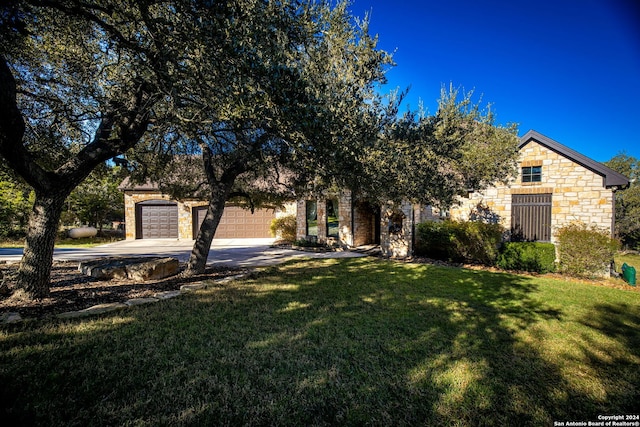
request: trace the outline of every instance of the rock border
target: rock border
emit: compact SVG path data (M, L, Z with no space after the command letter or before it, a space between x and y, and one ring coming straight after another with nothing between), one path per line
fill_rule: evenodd
M217 286L229 283L233 281L243 279L250 276L253 272L247 272L230 276L212 281L194 283L182 285L179 290L166 291L154 293L153 297L129 299L123 302L98 304L81 310L61 313L51 317L63 320L68 319L83 318L102 314L124 309L130 307L154 303L164 300L175 298L184 294ZM0 315L0 324L16 324L25 321L18 312L8 312Z
M298 251L318 253L335 252L343 252L345 249L341 247L337 247L333 248L334 247L320 246L305 246L291 245L291 249Z

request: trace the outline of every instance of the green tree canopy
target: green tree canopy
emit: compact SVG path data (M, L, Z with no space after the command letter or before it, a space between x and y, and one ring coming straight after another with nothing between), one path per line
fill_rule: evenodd
M28 185L12 174L10 170L0 166L0 237L10 237L8 238L24 237L30 209L33 203L34 195L33 191Z
M384 80L384 69L392 62L388 53L376 49L376 41L368 35L367 21L357 21L348 13L348 4L282 2L279 8L270 3L246 0L252 13L249 18L244 7L231 11L236 24L230 29L227 50L243 53L226 65L214 61L203 65L202 76L217 75L219 86L204 85L195 80L186 83L190 91L182 100L179 117L169 135L147 134L147 145L139 147L134 157L141 173L139 179L149 176L175 197L190 197L198 192L209 200L209 207L197 237L186 274L201 272L204 268L211 242L227 201L234 197L244 197L251 204L277 201L295 189L346 183L345 177L352 174L361 142L375 136L379 129L370 125L381 117L379 97L374 89ZM202 157L205 173L188 175L193 170L184 166L194 161L194 153ZM200 25L213 28L216 24L205 19ZM202 46L205 53L214 46Z
M34 297L47 296L55 233L66 197L101 163L132 148L147 134L149 143L175 148L174 141L187 141L208 159L232 167L210 184L227 183L245 169L261 174L260 160L245 161L240 154L256 154L256 143L267 148L262 157L291 156L303 162L321 153L332 153L331 147L314 142L321 130L328 131L327 140L334 141L339 124L335 101L357 96L360 89L354 78L373 80L381 73L375 62L387 55L368 50L370 39L350 30L353 18L346 12L346 3L285 1L235 0L210 2L197 0L144 0L129 2L110 0L81 1L69 0L27 0L5 3L0 13L0 154L12 170L34 189L35 201L17 284ZM358 72L343 76L336 73L357 62ZM342 47L343 37L349 37L350 50ZM320 71L327 71L326 77L313 81ZM251 143L238 145L241 136ZM368 62L372 67L367 70L361 65ZM332 60L322 64L323 55ZM332 31L341 26L348 31Z
M450 86L442 88L437 111L432 116L421 112L408 112L384 128L383 133L361 152L361 162L364 166L363 177L353 184L363 195L381 203L406 199L419 203L447 207L454 203L457 196L466 196L469 190L479 190L498 182L506 180L515 174L518 149L517 125L502 126L495 123L495 115L490 109L472 101L473 92L461 93L460 89Z
M123 194L118 188L125 176L121 166L112 166L105 164L101 164L93 170L91 174L79 185L73 190L67 199L65 214L67 221L82 225L90 225L102 230L103 225L109 221L122 221L124 217L124 207Z
M16 281L31 297L47 296L54 243L60 216L65 200L72 190L85 179L96 166L135 145L150 126L167 114L166 102L174 97L172 80L178 78L177 65L184 60L184 56L177 57L168 49L181 47L172 38L171 4L144 0L138 2L102 1L25 1L5 2L0 12L0 155L13 172L33 188L35 195L23 256Z
M618 190L615 194L615 228L616 234L622 241L624 245L633 249L640 249L640 161L634 157L630 156L625 153L620 153L605 163L605 165L629 178L630 184L628 188L623 190Z

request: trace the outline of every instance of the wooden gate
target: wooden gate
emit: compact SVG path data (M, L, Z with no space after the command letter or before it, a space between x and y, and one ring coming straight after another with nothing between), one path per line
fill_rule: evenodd
M551 235L552 194L514 194L512 197L512 213L511 224L512 240L517 241L551 241Z

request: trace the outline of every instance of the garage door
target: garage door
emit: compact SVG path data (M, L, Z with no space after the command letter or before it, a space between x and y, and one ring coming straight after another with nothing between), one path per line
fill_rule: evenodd
M178 208L176 203L156 201L137 203L137 216L136 218L137 238L147 239L164 238L178 238Z
M235 206L226 206L222 217L214 238L266 238L271 237L270 232L271 221L275 218L275 212L271 209L255 209L253 215L250 210ZM194 229L194 239L198 229L206 214L207 207L198 207L194 209L194 220L197 225Z

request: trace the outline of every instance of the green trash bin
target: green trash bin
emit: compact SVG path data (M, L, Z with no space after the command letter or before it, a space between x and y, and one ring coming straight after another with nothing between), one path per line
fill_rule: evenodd
M636 286L636 272L635 268L624 263L622 266L622 273L624 280L632 286Z

